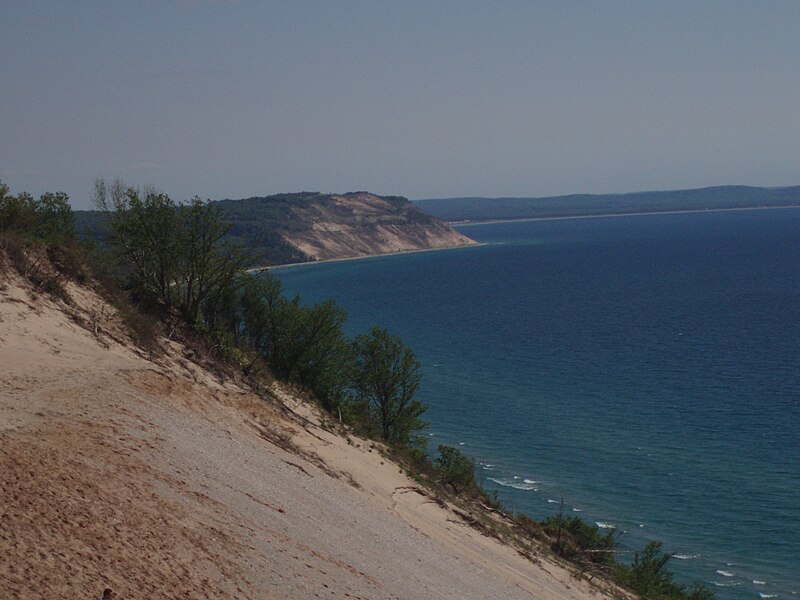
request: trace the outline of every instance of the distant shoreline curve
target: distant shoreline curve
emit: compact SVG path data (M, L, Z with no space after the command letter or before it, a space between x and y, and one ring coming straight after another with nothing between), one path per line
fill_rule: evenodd
M535 217L470 221L446 221L447 224L453 227L466 227L477 225L522 222L548 221L581 219L614 218L637 216L649 216L660 215L748 211L785 209L800 209L800 205L788 205L784 206L764 206L678 210L617 213L592 214L586 215L572 215L545 217ZM476 247L488 245L487 243L476 242L472 244L434 248L427 248L357 256L326 259L254 267L247 269L247 273L256 273L279 268L286 268L308 266L336 262L340 262L390 256Z
M449 246L433 248L423 248L419 249L398 251L375 254L317 260L254 267L247 269L247 273L254 272L261 272L279 268L284 268L308 266L328 263L350 261L372 258L402 255L419 253L461 249L488 245L486 243L476 242L471 244L466 244L455 246Z
M500 219L444 221L452 227L465 227L476 225L517 222L544 221L620 217L699 213L722 212L752 211L761 210L790 209L799 209L800 205L786 205L782 206L764 206L742 207L695 209L642 211L636 212L590 214L580 215L568 215L544 217L531 217Z

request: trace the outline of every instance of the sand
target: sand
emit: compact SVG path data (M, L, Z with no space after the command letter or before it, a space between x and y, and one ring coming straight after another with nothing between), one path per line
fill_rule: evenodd
M0 566L0 598L94 598L109 586L123 598L329 598L396 599L533 598L578 599L603 597L589 583L575 579L563 568L541 557L534 562L469 526L451 507L436 502L366 440L329 433L315 408L287 387L274 386L275 401L267 402L236 381L223 381L191 361L192 350L167 341L168 354L155 361L129 343L114 311L89 291L69 285L76 306L68 308L30 290L17 278L0 274Z

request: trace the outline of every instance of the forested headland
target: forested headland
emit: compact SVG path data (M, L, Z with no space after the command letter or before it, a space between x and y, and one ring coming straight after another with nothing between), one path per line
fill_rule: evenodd
M238 246L249 254L259 266L359 257L404 251L414 251L469 245L475 243L436 218L421 211L405 198L397 196L380 196L366 192L355 192L343 194L323 194L314 191L232 200L228 199L212 202L227 227L224 241ZM104 239L107 222L101 211L76 211L76 224L79 234L85 238Z

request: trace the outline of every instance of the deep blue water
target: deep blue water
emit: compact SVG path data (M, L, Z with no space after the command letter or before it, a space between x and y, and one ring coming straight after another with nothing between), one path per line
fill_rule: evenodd
M349 312L348 332L360 334L376 323L401 336L423 362L425 376L420 396L427 403L431 446L441 443L456 445L479 461L484 482L511 507L539 519L556 513L558 499L586 520L622 528L626 547L639 548L649 539L663 540L665 549L681 556L669 563L681 582L700 580L716 590L718 598L795 597L800 590L800 216L800 210L790 209L509 223L471 226L462 230L486 246L274 270L289 292L299 292L307 303L333 298Z

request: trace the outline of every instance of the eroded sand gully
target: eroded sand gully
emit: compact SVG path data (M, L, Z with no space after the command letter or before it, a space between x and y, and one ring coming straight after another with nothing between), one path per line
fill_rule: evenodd
M91 292L69 286L76 305L68 310L41 295L34 298L22 282L7 275L0 282L0 574L0 598L91 598L109 585L124 598L597 598L601 594L544 559L536 564L467 525L455 512L431 499L367 442L354 437L349 441L322 428L317 413L288 390L276 387L274 405L232 382L222 382L186 358L186 349L171 343L168 355L154 362L129 343L112 310Z

